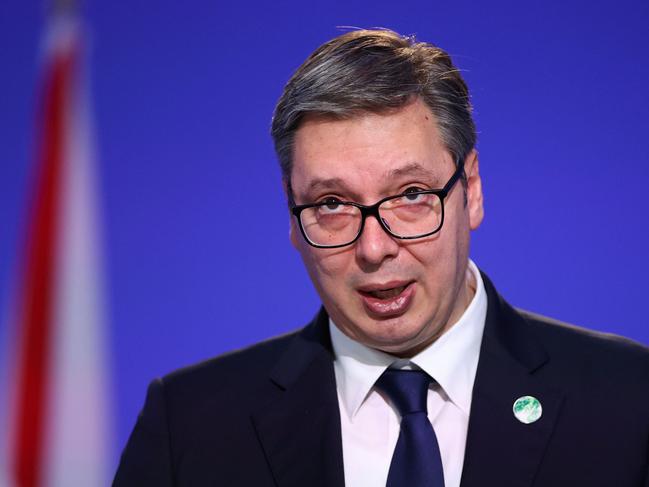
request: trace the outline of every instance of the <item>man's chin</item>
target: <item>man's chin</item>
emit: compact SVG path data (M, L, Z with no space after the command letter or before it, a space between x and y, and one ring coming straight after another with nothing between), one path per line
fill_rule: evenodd
M428 346L433 343L436 337L422 337L422 330L400 330L400 333L392 333L388 335L378 333L368 334L363 341L366 346L401 358L412 357Z

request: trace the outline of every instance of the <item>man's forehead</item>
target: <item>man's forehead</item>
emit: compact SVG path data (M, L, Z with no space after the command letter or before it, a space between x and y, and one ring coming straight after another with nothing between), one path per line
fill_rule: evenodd
M384 187L388 190L406 178L424 182L431 185L446 177L449 169L453 167L453 160L441 139L435 120L429 108L421 100L388 113L369 113L343 120L330 117L311 117L303 122L296 133L293 150L293 164L291 177L294 190L306 196L319 189L336 189L353 187L357 193L360 186L372 184L372 188L379 190Z

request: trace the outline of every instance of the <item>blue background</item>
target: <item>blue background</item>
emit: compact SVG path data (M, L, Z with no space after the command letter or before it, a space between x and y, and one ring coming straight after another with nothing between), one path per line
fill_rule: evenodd
M486 219L473 238L472 256L512 304L583 326L623 334L649 345L647 312L649 159L646 146L649 129L649 2L628 0L527 2L412 1L284 2L151 1L131 0L127 2L88 2L82 10L90 33L92 88L98 136L110 325L119 449L124 444L141 406L148 381L168 371L303 325L316 312L319 303L300 261L288 240L288 216L280 185L280 175L268 133L272 109L289 75L316 46L341 32L336 26L388 27L448 49L463 72L473 94L486 205ZM6 311L20 253L34 150L34 119L40 68L39 59L46 9L38 2L4 0L0 6L0 316Z

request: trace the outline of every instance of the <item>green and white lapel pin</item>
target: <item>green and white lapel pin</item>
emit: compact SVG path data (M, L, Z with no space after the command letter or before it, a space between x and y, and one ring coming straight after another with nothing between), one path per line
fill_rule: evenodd
M539 400L532 396L524 396L517 398L513 405L513 414L521 423L528 424L534 423L540 419L542 415L542 406Z

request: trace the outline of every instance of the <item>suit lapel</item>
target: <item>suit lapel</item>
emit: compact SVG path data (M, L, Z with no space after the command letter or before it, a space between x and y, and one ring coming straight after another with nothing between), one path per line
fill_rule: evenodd
M527 487L531 486L549 440L561 407L563 396L562 392L543 382L535 374L549 359L545 351L534 338L527 322L498 295L489 280L483 275L488 298L488 312L474 387L461 487L475 487L489 485ZM542 417L532 424L525 424L516 419L513 413L513 403L521 396L534 396L542 404Z
M317 318L296 337L287 351L270 374L270 378L277 390L277 396L254 414L252 419L278 487L307 486L342 487L344 482L340 420L327 315L322 310Z

